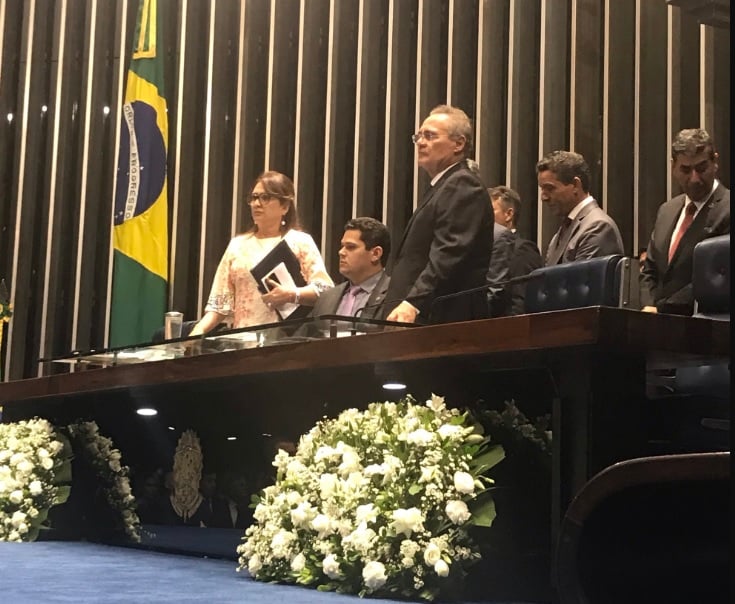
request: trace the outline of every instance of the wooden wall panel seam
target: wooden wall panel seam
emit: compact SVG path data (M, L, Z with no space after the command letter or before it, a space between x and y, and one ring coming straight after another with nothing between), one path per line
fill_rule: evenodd
M44 358L46 354L46 340L49 306L49 297L51 274L51 258L53 251L53 246L57 191L57 179L58 175L60 126L62 118L61 113L63 74L66 47L65 43L67 8L67 0L60 0L56 7L59 19L53 19L59 33L53 37L57 40L57 57L54 95L52 117L51 163L49 174L49 195L47 213L48 220L46 238L47 243L43 271L43 283L41 305L40 332L38 357ZM35 370L38 377L43 376L43 367L40 363Z
M10 282L10 304L17 309L16 300L18 296L17 280L19 268L19 260L21 225L23 214L23 201L29 118L29 106L31 79L33 38L36 0L29 0L26 5L27 25L25 32L25 46L21 51L26 61L22 76L23 86L22 96L20 144L18 150L19 163L18 167L16 216L14 234L12 270ZM6 378L10 377L13 368L11 362L13 358L15 325L17 321L11 321L8 325L6 346L8 351L5 370L3 374Z

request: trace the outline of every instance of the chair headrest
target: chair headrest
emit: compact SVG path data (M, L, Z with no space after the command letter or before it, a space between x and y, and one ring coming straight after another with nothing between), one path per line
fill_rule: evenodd
M618 267L624 256L616 254L602 257L545 267L534 270L531 275L535 277L528 282L525 297L525 312L532 313L577 308L588 306L619 306L620 280Z
M693 254L693 294L697 304L697 315L713 318L729 319L730 309L730 234L704 239L695 246Z

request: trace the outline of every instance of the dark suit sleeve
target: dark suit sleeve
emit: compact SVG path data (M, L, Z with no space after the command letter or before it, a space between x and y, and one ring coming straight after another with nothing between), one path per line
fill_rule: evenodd
M506 315L508 300L507 286L494 286L494 285L508 280L511 276L511 261L515 245L515 236L512 231L506 229L493 241L490 264L487 275L489 308L491 318Z
M656 294L657 285L659 281L658 252L653 239L654 237L653 232L646 251L646 258L641 269L639 278L640 302L641 307L648 306L655 306Z
M475 253L479 238L484 239L488 247L492 245L492 228L487 236L483 229L487 226L482 216L489 212L490 205L488 193L483 184L466 171L460 171L446 182L435 205L435 218L433 239L430 248L428 261L406 297L422 312L427 312L434 298L441 289L441 285L449 281L455 271L459 270L467 257Z
M515 247L511 263L511 277L514 278L524 276L543 266L543 260L536 244L529 240L523 239L516 237ZM510 315L524 314L525 310L525 299L526 283L521 283L512 287L511 292L511 304Z

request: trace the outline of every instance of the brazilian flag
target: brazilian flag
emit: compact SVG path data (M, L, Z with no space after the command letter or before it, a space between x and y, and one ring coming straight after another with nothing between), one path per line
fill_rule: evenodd
M110 332L110 346L123 346L150 341L153 331L163 324L167 294L168 266L168 229L167 166L168 126L163 74L163 47L161 37L161 15L157 0L140 0L132 58L128 73L123 109L114 209L114 256Z

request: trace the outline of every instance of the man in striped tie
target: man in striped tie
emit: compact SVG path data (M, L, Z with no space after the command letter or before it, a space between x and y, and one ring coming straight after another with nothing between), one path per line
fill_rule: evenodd
M693 311L692 279L693 275L693 251L696 244L707 238L730 233L730 191L716 179L719 157L710 135L704 129L684 129L676 135L672 144L672 176L683 192L660 206L647 249L640 276L640 293L642 310L646 312L665 312L671 314L691 315Z

